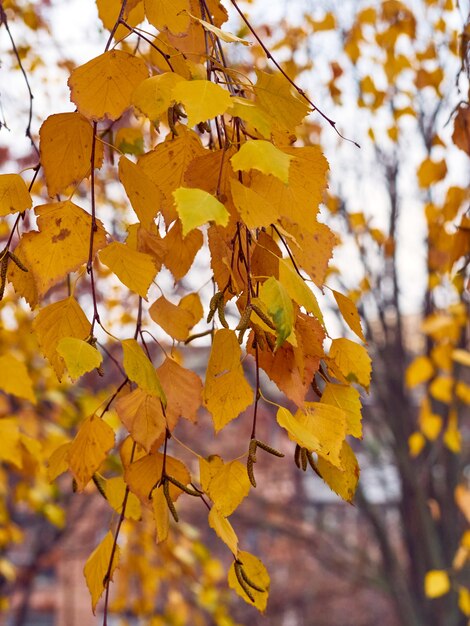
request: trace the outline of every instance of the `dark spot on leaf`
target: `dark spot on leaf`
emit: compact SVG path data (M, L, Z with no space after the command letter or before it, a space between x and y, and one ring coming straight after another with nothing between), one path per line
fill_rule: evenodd
M66 239L71 233L72 232L68 229L64 228L60 230L60 232L52 237L52 241L53 243L57 243L59 241Z

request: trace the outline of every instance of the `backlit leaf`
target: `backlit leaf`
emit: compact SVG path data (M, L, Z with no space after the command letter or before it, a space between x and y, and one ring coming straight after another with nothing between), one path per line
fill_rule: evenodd
M163 443L166 427L167 426L160 399L138 388L129 394L121 397L116 403L115 407L120 419L134 439L138 443L149 453L155 443Z
M135 339L122 340L123 353L124 353L123 365L126 373L130 380L134 382L144 391L159 398L164 406L166 406L166 398L154 368L148 357Z
M362 330L360 317L356 306L352 300L339 292L332 290L336 302L345 322L351 329L362 341L366 341Z
M152 319L175 340L179 341L183 341L188 337L190 330L195 325L194 317L191 312L178 305L173 304L162 295L149 309L149 313Z
M220 457L211 457L207 460L200 457L201 482L204 489L214 503L215 506L225 518L231 515L249 493L250 489L250 483L247 472L246 466L239 461L235 460L225 464Z
M56 349L60 340L65 337L74 337L78 339L85 340L89 335L91 326L85 314L78 303L72 295L70 297L42 308L33 322L33 328L36 334L41 350L44 355L50 362L60 380L64 370L64 363Z
M19 212L23 212L32 207L32 199L25 183L21 176L17 174L2 174L0 177L0 216L4 216Z
M352 503L357 486L360 472L357 459L353 451L347 442L343 440L340 456L340 461L341 469L326 461L323 457L319 456L316 465L320 474L323 479L331 489L347 502Z
M135 493L143 505L149 508L153 507L150 497L150 493L153 498L153 491L161 477L163 464L163 455L159 453L146 455L130 464L125 471L125 480L132 492ZM167 474L173 477L183 484L188 485L191 481L190 473L182 462L168 455L167 454L165 466ZM174 501L184 492L179 488L170 482L169 489L170 497Z
M148 21L159 30L163 30L166 28L173 33L177 35L185 32L189 29L190 21L189 13L190 11L190 5L189 0L160 0L157 2L154 0L144 0L145 11Z
M96 348L81 339L73 337L63 337L57 344L56 351L63 358L69 374L72 379L76 379L100 366L103 360L102 356Z
M251 404L253 400L253 391L245 378L240 360L241 356L241 350L234 332L228 329L221 329L215 333L208 365L203 395L203 404L212 415L216 432L220 430Z
M82 491L91 479L94 473L98 470L105 459L108 451L114 446L114 433L110 426L96 415L93 415L85 420L81 425L77 435L71 443L68 452L68 459L69 467L76 481L78 491Z
M158 121L167 111L174 101L173 88L180 82L185 81L182 77L173 72L164 72L166 73L156 75L146 79L137 87L132 96L132 103L147 117L152 121Z
M125 189L126 193L139 220L143 227L147 229L153 224L162 202L162 194L153 181L135 164L124 156L119 160L119 177Z
M70 201L42 205L35 207L35 211L40 232L34 231L24 234L22 238L22 250L25 256L27 268L33 273L38 294L43 295L55 284L62 279L69 273L75 271L88 260L90 243L91 221L91 215L81 208ZM97 220L93 243L93 254L106 245L106 233L100 221Z
M156 540L157 544L166 540L168 536L170 520L169 519L170 514L163 490L163 486L161 486L153 490L152 497L152 501L153 513L156 530Z
M193 371L184 368L171 358L166 358L164 362L156 371L166 395L167 401L166 413L167 419L170 429L175 425L180 416L190 421L195 422L197 418L197 412L202 403L202 391L203 387L202 382L198 375Z
M49 196L54 197L64 191L71 185L76 185L89 176L91 171L91 160L93 137L93 128L89 121L78 112L71 112L52 115L47 118L40 128L40 156L48 190ZM100 168L103 160L103 143L97 139L95 144L94 163L95 168Z
M295 270L290 259L281 259L279 263L279 280L285 288L291 299L295 301L299 306L303 306L307 312L311 313L324 325L323 315L314 294L303 279Z
M114 571L119 565L120 549L117 545L113 554L114 538L111 532L108 532L101 542L88 558L84 568L84 573L86 582L91 595L93 613L95 613L96 606L105 588L104 583L104 579L108 571L111 560L111 556L113 556L112 562L109 574L111 579Z
M182 224L182 230L183 236L186 236L190 231L211 221L223 226L227 225L229 218L229 213L223 204L213 196L205 191L200 189L190 189L181 187L172 193L176 203L176 208Z
M238 538L232 526L226 517L222 515L217 507L213 506L210 511L208 516L209 526L215 531L218 536L228 547L236 557L238 549Z
M351 386L327 382L322 392L321 403L334 406L344 411L346 416L346 434L351 435L357 438L362 438L361 408L362 408L359 392Z
M213 118L226 112L231 103L230 93L219 85L207 80L196 80L180 82L173 88L173 96L175 100L183 104L188 117L188 126L192 127L197 124Z
M118 277L120 281L130 289L145 299L150 286L156 274L156 267L152 257L150 255L133 250L129 245L117 242L113 242L100 252L99 257L101 262L108 267Z
M255 168L265 174L271 174L280 179L283 183L288 183L290 163L293 157L274 146L271 142L263 140L249 141L244 143L236 154L231 159L232 166L235 171L248 171Z
M419 356L414 359L407 368L405 375L406 384L410 389L429 380L434 375L434 367L431 360L425 356Z
M290 131L294 131L296 126L300 124L309 111L310 108L307 102L298 94L294 92L292 86L281 73L271 74L257 70L257 82L254 89L256 96L256 104L260 106L265 112L273 118L280 127Z
M104 484L104 489L106 496L106 498L111 507L120 515L122 511L124 500L126 496L126 484L121 476L117 476L106 480ZM127 519L139 520L141 517L141 505L135 494L129 493L126 500L125 517Z
M121 50L115 49L104 53L72 71L68 81L71 92L71 99L77 106L79 112L87 118L96 121L104 119L117 120L131 104L131 97L134 90L148 75L148 71L142 59Z
M335 362L342 374L348 381L358 383L368 391L371 375L371 360L363 346L344 338L333 340L330 349L330 356Z
M294 311L292 302L285 287L279 281L271 277L264 282L259 291L259 299L266 305L269 315L273 320L276 327L277 337L276 346L279 347L290 335L292 331L294 322Z
M270 577L263 563L255 556L245 551L239 551L238 555L238 559L242 564L247 576L255 585L261 589L265 589L265 591L261 592L249 587L250 592L255 601L253 603L239 583L235 572L234 563L230 567L228 575L228 584L248 605L255 606L261 613L265 610L267 605L270 583Z

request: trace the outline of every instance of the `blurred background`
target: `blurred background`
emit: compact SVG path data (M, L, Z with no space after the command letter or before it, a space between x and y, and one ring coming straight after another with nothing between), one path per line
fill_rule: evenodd
M275 427L267 404L260 417L260 435L287 455L274 463L260 454L255 473L260 485L230 519L245 547L262 558L272 578L267 614L260 616L226 588L227 553L206 523L204 508L180 501L182 523L173 529L168 542L156 548L150 521L129 519L125 523L120 572L115 575L109 624L162 626L167 625L377 626L464 626L469 620L470 491L469 422L470 387L468 337L470 118L469 98L470 30L468 2L451 0L294 0L290 0L239 2L262 40L289 75L335 123L342 137L314 111L297 134L300 145L320 144L330 164L330 183L320 214L338 235L339 245L331 265L328 285L350 296L358 306L373 363L373 385L364 398L363 439L353 444L362 470L354 505L349 505L333 494L313 472L299 472L293 461L293 444ZM47 400L35 410L0 394L0 592L3 624L10 626L85 626L103 623L99 608L94 618L82 572L85 561L108 529L113 514L94 486L75 495L68 475L51 482L46 465L52 453L72 435L78 421L98 399L105 399L114 388L118 371L107 371L103 380L85 376L78 385L56 381L29 333L30 308L9 289L0 309L2 351L20 349L27 354ZM73 110L66 83L70 70L101 52L108 37L105 1L4 0L0 39L0 172L16 172L36 164L37 156L25 129L36 143L40 125L48 114ZM193 424L179 425L175 436L205 456L216 452L232 459L245 452L229 424L212 450L210 419L201 414L196 436ZM231 9L226 29L253 42L252 47L226 46L230 65L247 74L270 67L264 52ZM113 233L113 210L125 214L126 202L113 180L103 181L99 191L108 209L108 231ZM331 337L350 333L335 315L332 295L318 293ZM126 138L130 155L144 149L131 143L132 129L141 123L131 111L113 129ZM207 344L185 350L185 363L203 375L208 358ZM110 328L130 323L117 286ZM200 252L186 281L204 284L206 256ZM275 402L281 393L266 377L261 386ZM17 419L25 436L20 442L10 422ZM1 225L0 240L8 239L9 224ZM170 274L161 277L163 286L173 285ZM188 453L187 464L193 469L195 458ZM32 101L21 69L27 74ZM162 330L161 343L170 341Z

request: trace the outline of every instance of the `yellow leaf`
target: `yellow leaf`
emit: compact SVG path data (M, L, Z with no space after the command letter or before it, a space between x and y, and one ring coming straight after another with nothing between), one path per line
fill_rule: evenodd
M452 409L449 414L447 423L447 427L444 433L443 439L445 446L455 454L460 454L462 447L462 436L460 431L458 427L458 421L457 410Z
M419 455L426 444L426 440L421 432L414 432L409 436L408 441L409 452L411 457L414 458Z
M109 575L111 580L114 571L118 567L120 554L120 550L118 545L113 552L114 538L111 532L108 532L104 538L87 560L84 569L85 580L91 595L93 613L95 613L96 606L105 588L104 583L105 577L109 570Z
M121 127L117 132L114 139L114 144L122 153L131 154L139 156L144 153L144 141L141 129L134 127Z
M447 166L445 160L442 160L438 162L433 161L431 158L426 158L421 164L418 170L417 174L419 185L421 188L425 189L444 178L447 173Z
M158 121L167 111L174 101L173 88L180 82L185 81L182 77L173 72L164 72L166 73L156 75L146 79L137 87L132 96L132 103L147 117L152 121Z
M88 343L80 339L72 337L63 337L57 344L56 349L58 353L64 360L70 377L74 380L100 366L104 358L97 349Z
M78 112L72 112L50 115L40 127L40 157L50 198L63 192L71 185L76 185L89 176L91 171L91 160L93 137L93 128L89 121ZM100 168L102 164L104 151L102 142L97 140L95 144L94 163L95 168Z
M254 599L253 603L240 584L236 575L235 571L234 562L230 567L228 575L228 584L236 593L250 605L255 607L262 612L266 609L268 598L270 583L270 577L263 563L255 556L245 551L239 551L238 555L238 559L241 563L248 579L261 589L266 590L261 592L248 586L251 594Z
M2 417L0 420L0 461L11 463L20 469L22 465L22 457L20 445L20 433L17 420L14 418L8 418Z
M442 428L442 417L432 412L431 404L428 397L424 397L421 404L419 419L419 425L422 432L428 439L432 441L436 439L440 433Z
M167 426L160 399L138 388L129 394L121 397L116 403L115 407L120 419L136 442L143 446L148 453L156 443L163 443L166 427Z
M145 7L145 11L148 21L159 30L167 29L175 35L182 34L188 30L190 23L189 10L190 12L190 5L189 0L160 0L156 3L155 0L144 0Z
M157 544L166 540L168 536L170 519L169 521L169 511L165 496L163 492L163 488L161 486L153 490L152 497L153 513L156 530L156 540Z
M213 506L210 511L208 516L209 526L215 531L218 536L228 547L234 556L236 557L238 549L238 538L231 524L226 517L221 514L217 507Z
M18 212L23 212L32 207L32 199L24 181L20 175L16 174L2 174L0 177L0 216L6 216Z
M121 514L124 500L126 493L126 484L121 476L117 476L106 480L104 484L104 489L106 496L106 498L112 508L119 514ZM135 495L130 492L127 496L125 512L125 519L141 520L141 506L139 501Z
M132 492L135 493L143 505L149 508L153 506L149 496L154 494L152 489L156 490L156 486L162 475L163 459L163 455L159 453L146 455L130 464L126 469L124 478ZM184 464L180 461L168 455L167 454L165 464L165 470L167 474L173 477L183 484L188 485L191 481L190 475ZM174 501L184 492L180 488L171 483L169 487L170 498Z
M346 323L351 329L362 341L366 341L362 330L360 317L356 306L351 299L336 291L332 290L339 309Z
M38 342L44 356L48 359L55 371L57 376L60 380L64 370L64 363L56 349L61 338L68 337L73 337L84 340L89 336L91 326L80 306L73 296L42 308L33 322L33 328L37 336Z
M202 232L198 229L190 231L187 236L183 237L182 232L182 225L180 220L177 220L164 239L165 250L166 250L164 261L165 265L171 272L176 281L182 278L190 269L197 253L203 244L204 238Z
M306 403L305 409L297 412L295 416L285 408L280 407L277 412L277 420L280 426L287 430L290 439L294 441L299 445L322 456L336 467L341 468L340 452L346 433L346 419L344 411L331 406L323 405L319 403Z
M352 449L346 441L343 441L340 457L341 470L319 456L316 465L322 478L331 489L347 502L352 503L357 486L359 478L360 471L357 459Z
M170 138L159 144L151 151L139 158L138 164L149 178L157 185L164 195L163 202L161 208L167 227L177 218L172 192L185 184L185 174L190 162L198 156L205 156L208 152L203 148L199 135L183 126L179 126L177 138Z
M292 331L294 323L294 310L292 302L285 287L277 280L273 277L271 277L263 283L259 291L259 299L266 305L269 315L273 319L277 334L276 347L281 346L285 340L289 337Z
M431 598L437 598L449 592L450 588L450 582L448 574L445 570L431 570L426 573L424 584L424 589L426 597Z
M247 472L246 466L239 461L235 460L225 464L220 457L210 457L208 461L200 457L201 483L205 491L214 503L215 506L224 517L231 515L249 493L250 487L250 483Z
M371 360L364 347L345 338L333 340L330 349L330 356L335 362L343 376L350 382L354 382L359 384L367 390L369 389L371 374Z
M466 617L470 617L470 590L460 586L459 591L458 600L458 604L459 608Z
M150 286L156 274L156 267L152 257L148 254L142 253L132 249L129 245L117 242L113 242L100 251L99 257L101 262L109 268L119 279L124 285L145 299Z
M452 400L453 389L454 385L454 379L449 376L437 376L432 382L429 387L429 391L433 398L443 403L450 404Z
M278 215L273 205L262 196L257 193L250 188L242 184L237 179L231 179L230 183L233 202L242 219L249 229L268 227L277 221Z
M98 14L103 23L104 27L109 30L113 29L120 14L122 4L122 0L96 0ZM130 26L135 27L144 20L144 9L142 0L129 0L124 8L123 18ZM115 41L120 41L124 36L129 34L129 30L120 24L114 35Z
M202 382L198 375L194 372L184 368L171 358L166 358L164 362L156 371L166 395L167 401L166 416L170 430L175 426L180 416L190 421L195 422L197 418L197 412L202 402Z
M182 232L184 237L192 230L210 221L223 226L227 226L229 219L229 214L224 205L213 196L205 191L200 189L190 189L181 187L172 193L176 203L176 208L182 224Z
M122 340L122 344L124 355L123 366L128 377L139 386L142 390L147 392L151 395L156 396L160 399L164 407L166 407L166 398L156 373L155 369L147 356L141 347L135 339Z
M109 450L114 446L114 432L105 422L96 415L92 415L83 422L77 434L71 443L68 452L68 459L69 467L76 481L78 491L82 491L91 479L94 473L98 470L105 459Z
M155 218L159 210L162 200L162 193L151 179L135 164L124 156L119 160L119 178L125 189L127 195L140 222L144 228L149 229L154 223Z
M452 352L452 359L456 362L460 364L465 366L470 367L470 352L466 350L460 349L454 349Z
M7 270L7 279L13 286L17 294L25 298L31 309L34 309L38 303L38 296L35 279L32 272L23 272L14 262L9 262ZM28 263L23 250L24 247L23 236L14 250L14 252L18 259L25 265Z
M425 356L419 356L414 359L407 368L405 376L406 384L410 389L429 380L434 373L434 368L431 360Z
M256 69L257 78L257 82L254 89L256 97L256 104L260 106L266 113L274 119L278 126L291 132L301 123L310 110L308 103L298 94L294 91L290 84L281 73L270 74Z
M91 216L84 210L70 201L66 201L34 207L40 232L35 231L24 234L22 238L22 250L25 256L27 269L33 274L39 296L43 295L54 285L62 279L69 273L75 271L88 260L90 243L91 221ZM93 242L93 255L106 245L106 232L98 219Z
M362 438L362 418L361 411L362 407L359 393L354 387L350 386L328 382L324 387L321 399L321 404L331 405L343 410L346 416L346 434L358 438Z
M48 480L52 482L54 480L60 475L67 471L69 467L67 459L68 459L68 453L70 446L71 442L65 442L56 449L50 456L48 462L48 468L47 472Z
M238 117L246 122L256 130L264 137L268 139L271 137L272 127L272 122L266 112L261 109L253 102L249 100L232 95L231 100L232 103L227 112L234 117Z
M188 126L192 127L199 123L203 122L225 113L231 104L230 93L219 85L207 80L195 80L193 81L185 81L177 83L173 90L173 98L178 102L183 104L188 117Z
M227 43L240 43L246 46L250 46L252 44L250 42L240 38L226 31L224 31L216 26L204 20L191 15L191 18L195 20L202 25L204 29L215 34L218 38Z
M279 279L287 291L290 297L301 306L303 306L307 312L312 313L320 322L324 327L324 319L316 298L312 291L308 286L305 281L295 270L290 259L281 259L279 263Z
M0 390L6 393L11 394L19 398L28 400L36 405L36 399L31 379L25 364L10 354L6 354L0 357Z
M115 49L104 53L72 71L68 83L71 93L71 99L77 106L79 112L87 118L96 121L104 119L117 120L131 104L131 97L134 89L149 75L145 64L139 57L117 49Z
M250 171L252 168L258 170L265 174L270 174L276 177L284 183L288 183L290 163L293 157L274 146L271 142L263 140L245 142L238 151L230 160L235 171Z
M215 333L208 365L203 395L203 404L212 415L216 432L220 430L236 417L253 402L253 391L245 378L240 360L241 350L234 332L228 329L221 329Z
M191 312L178 305L173 304L162 295L149 309L149 313L152 319L166 332L174 339L178 341L184 341L188 337L190 329L194 326L194 318Z

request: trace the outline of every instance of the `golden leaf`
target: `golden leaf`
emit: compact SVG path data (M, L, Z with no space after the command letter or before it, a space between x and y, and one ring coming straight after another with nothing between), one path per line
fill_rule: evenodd
M265 174L270 174L274 176L284 183L288 183L290 163L293 157L275 146L270 142L263 140L245 142L234 156L230 159L234 171L250 171L252 168L258 170Z
M131 435L136 442L143 446L148 453L156 443L162 444L167 426L160 399L139 388L129 394L124 396L120 397L115 406L117 412L120 419Z
M235 511L248 494L250 490L250 483L245 465L236 460L226 463L219 457L213 456L207 460L200 457L199 461L200 463L201 483L204 490L214 503L215 506L224 517L227 517Z
M98 470L105 459L109 450L114 446L114 432L106 423L96 415L92 415L83 422L77 434L69 447L67 456L70 470L76 481L78 491L82 491L91 479L94 473Z
M341 469L333 465L319 455L316 465L322 478L331 489L347 502L352 503L357 486L360 472L358 463L355 454L347 442L343 440L340 456L340 461Z
M371 360L364 347L354 342L344 338L333 340L330 349L330 358L334 360L342 375L350 382L354 382L359 384L367 390L369 388L371 376Z
M69 374L73 381L85 374L102 365L103 358L99 351L94 347L81 339L73 337L64 337L59 340L56 347L57 353L63 358Z
M31 379L25 364L10 354L5 354L0 357L0 390L6 393L11 394L19 398L28 400L36 405L36 399Z
M203 395L203 404L212 415L216 432L220 430L251 404L253 400L253 391L245 378L240 360L241 350L234 332L228 329L221 329L215 333L208 365Z
M426 573L424 584L424 590L427 598L436 598L444 595L450 591L450 582L448 574L445 570L431 570Z
M164 72L166 73L156 75L146 79L137 87L132 96L132 104L136 107L147 117L152 121L156 122L165 114L174 101L173 88L180 82L185 81L182 77L173 72Z
M176 101L183 104L188 117L188 126L192 127L197 124L213 118L226 112L231 103L230 93L219 85L207 80L188 81L178 82L173 89L173 96Z
M218 536L227 546L235 557L236 557L238 549L238 538L231 524L226 517L222 515L217 507L213 506L210 511L208 516L209 526L215 531Z
M354 387L346 385L327 382L323 390L321 400L321 404L331 405L343 410L346 416L346 434L351 435L357 438L362 438L362 420L361 411L362 407L359 393Z
M24 181L20 175L16 174L2 174L0 177L0 216L6 216L18 212L23 212L32 207L32 201L31 196Z
M122 341L124 357L123 364L125 371L130 380L134 382L144 391L160 399L164 407L166 406L166 397L157 376L155 369L148 357L135 339L128 339Z
M129 245L117 242L113 242L100 251L99 255L100 261L110 269L119 279L124 285L145 299L147 298L147 293L156 274L156 267L152 257L150 255L133 250Z
M112 556L113 558L109 574L111 579L113 574L119 563L120 550L118 545L113 553L114 538L111 532L108 532L104 538L88 558L84 568L84 573L86 582L91 595L93 613L95 613L96 606L105 588L104 584L104 580L109 568Z
M14 465L20 469L22 466L22 457L20 445L20 433L17 419L2 417L0 420L0 460ZM0 357L0 360L4 357Z
M34 207L40 232L28 232L22 236L22 251L25 257L26 265L34 277L38 295L42 296L54 285L62 279L69 273L75 271L88 260L90 243L91 221L91 216L84 210L70 201L66 201ZM106 245L106 232L98 219L93 242L93 254Z
M163 455L159 453L146 455L130 464L126 469L124 478L130 489L139 499L144 506L151 508L153 504L149 498L152 489L156 489L156 486L162 475L163 459ZM168 455L167 454L165 465L166 473L185 485L189 484L191 481L190 473L182 462ZM172 483L170 483L169 488L170 497L174 501L184 492Z
M122 511L124 500L126 496L126 484L121 476L117 476L106 480L104 484L104 489L107 501L114 510L120 515ZM125 519L141 520L141 506L137 497L130 492L127 496L125 512Z
M157 544L167 540L169 529L169 511L165 496L163 492L163 488L161 486L153 490L152 496L153 514L155 522L156 532L156 540Z
M186 275L193 263L195 256L203 244L203 235L201 231L197 229L192 230L186 237L182 236L182 225L180 220L177 220L166 236L163 241L166 251L164 259L164 263L173 275L175 281L179 280Z
M295 131L295 127L299 125L308 113L310 108L308 104L298 93L294 92L293 88L287 80L281 73L270 74L256 69L257 78L257 82L254 89L256 97L256 104L275 120L276 124L281 128L285 129L290 132Z
M419 356L414 359L407 368L405 375L406 384L410 389L427 381L434 375L434 368L431 360L425 356Z
M125 189L127 195L140 222L144 228L149 229L153 224L162 202L162 193L151 179L135 164L124 156L119 160L119 178Z
M273 204L249 187L242 184L235 178L230 181L233 202L242 219L249 229L268 227L277 221L278 214Z
M266 305L269 315L273 319L277 334L276 347L281 346L286 339L288 339L292 332L294 323L294 311L292 303L287 291L281 282L271 277L264 282L259 291L259 299Z
M71 92L71 99L77 106L79 112L87 118L96 121L104 119L115 120L119 118L130 105L133 91L148 76L148 72L144 62L138 57L117 49L115 49L104 53L72 71L68 81Z
M254 602L249 598L243 588L240 584L236 575L234 563L230 567L228 575L228 585L246 602L252 606L254 605L260 612L264 612L267 605L270 583L270 577L263 563L255 556L245 551L239 551L238 557L249 580L265 591L261 592L249 586L248 588L254 600Z
M45 120L40 129L40 157L50 198L63 192L71 185L76 185L89 176L91 171L91 161L93 137L93 128L89 121L78 112L72 112L51 115ZM103 143L98 139L95 144L94 163L94 168L100 168L103 161Z
M324 326L323 315L314 294L305 281L295 270L290 259L281 259L279 263L279 279L287 291L289 295L299 306L303 306L307 312L312 313L319 321Z
M56 349L61 338L68 337L73 337L84 340L89 336L91 326L83 311L73 296L42 308L33 322L33 328L37 336L38 342L43 354L49 361L54 369L59 380L60 380L64 370L64 364Z
M360 317L356 306L352 300L339 292L332 290L336 302L345 322L351 329L362 341L366 341L362 330Z
M153 303L149 310L150 316L158 325L174 339L178 341L184 341L188 337L190 329L194 326L195 323L193 314L179 305L176 305L167 300L163 295L157 301Z
M202 390L203 386L200 377L194 372L184 368L171 358L166 358L164 362L156 371L166 395L167 400L166 417L171 430L181 416L190 421L195 422L197 418L197 412L202 403Z
M229 213L223 204L213 196L205 191L200 189L190 189L181 187L176 190L172 194L175 200L177 211L181 221L183 237L187 235L192 230L210 221L212 221L219 225L226 226L229 220Z
M185 32L189 29L190 21L189 13L190 11L190 5L189 0L160 0L156 3L155 0L144 0L145 7L145 11L148 21L160 31L166 29L177 35Z

